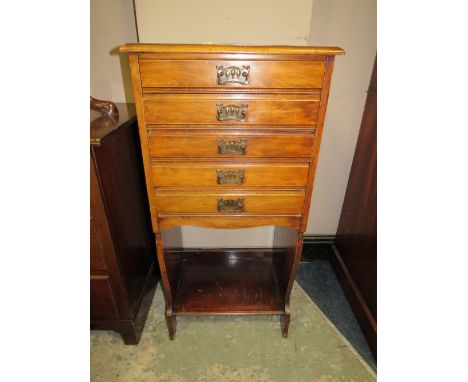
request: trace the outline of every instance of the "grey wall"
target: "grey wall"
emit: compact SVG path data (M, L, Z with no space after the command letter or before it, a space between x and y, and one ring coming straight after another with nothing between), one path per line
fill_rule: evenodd
M90 23L91 27L90 40L91 51L90 58L90 66L91 78L90 95L96 98L108 100L115 102L133 102L133 91L131 87L131 82L128 61L124 55L120 56L116 50L117 47L125 43L137 41L136 29L132 0L91 0L90 7Z
M336 232L360 126L362 115L376 51L376 0L314 0L310 31L309 45L326 45L339 46L345 49L347 55L336 57L320 153L307 229L307 233L316 234L335 234Z

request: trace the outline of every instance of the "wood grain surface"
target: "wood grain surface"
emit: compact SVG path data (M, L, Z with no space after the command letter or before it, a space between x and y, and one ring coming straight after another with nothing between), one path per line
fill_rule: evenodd
M194 213L207 214L228 214L237 212L222 212L218 211L217 204L218 199L231 200L243 199L244 208L241 214L283 214L300 215L302 210L304 201L304 191L248 191L226 190L217 192L199 191L160 191L155 194L155 199L158 206L158 211L163 214L190 214Z
M246 54L250 53L255 54L277 54L300 55L342 55L346 52L341 48L337 47L299 46L253 46L231 45L192 44L163 44L140 43L136 44L127 44L120 47L120 52L133 53L219 53L232 53L238 55Z
M314 139L314 135L306 132L278 133L274 131L269 133L264 131L228 130L187 130L181 131L166 129L149 129L148 136L149 154L151 158L211 158L222 159L229 158L233 159L262 158L311 158ZM218 140L230 141L234 142L242 140L246 141L245 154L218 153Z
M279 163L243 162L239 163L211 162L196 163L190 162L157 162L152 166L156 188L171 187L193 187L224 188L235 187L240 188L259 187L306 188L309 167L309 163ZM242 183L238 183L218 184L218 171L225 171L237 172L242 171Z
M208 94L147 94L142 97L146 124L152 125L209 125L214 126L235 125L240 126L263 125L272 126L277 125L292 126L297 125L311 127L315 126L318 113L320 97L315 95L282 95L274 94L268 95L258 94L226 94L222 95ZM217 116L217 105L233 105L238 106L247 105L248 109L246 120L242 122L234 120L228 120L218 121Z
M335 55L345 54L343 49L331 47L235 46L167 44L128 44L119 49L129 54L145 168L147 187L166 304L166 322L170 339L175 339L176 315L233 314L280 314L283 337L287 338L291 312L289 298L301 255L303 233L306 228ZM169 251L169 236L164 233L187 226L233 229L273 225L280 228L275 233L275 243L286 243L282 256L274 256L266 263L251 252L246 258L225 249L211 257L194 255L188 257ZM222 262L230 256L239 256L239 267L229 270L229 262ZM220 65L224 68L233 67L231 74L237 82L218 72ZM219 114L222 107L231 107L229 115ZM230 182L220 185L220 171ZM222 209L222 205L240 208ZM219 284L225 293L220 295Z
M234 88L240 91L253 88L274 89L288 89L292 88L307 89L321 89L326 61L268 61L222 60L158 60L141 58L140 62L141 82L143 88L153 87L170 88L208 88L221 91L226 88ZM217 84L217 66L242 68L244 66L249 66L248 84L230 82L222 84Z

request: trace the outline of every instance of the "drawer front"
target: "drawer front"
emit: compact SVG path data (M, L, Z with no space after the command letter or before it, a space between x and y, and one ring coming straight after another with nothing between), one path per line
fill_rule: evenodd
M91 319L118 319L118 313L109 279L108 275L97 275L91 276L90 285L90 311Z
M176 163L157 163L152 166L154 183L156 187L218 187L216 188L239 187L243 188L252 187L306 187L309 165L308 163L250 163L228 164L222 162L216 163L189 163L180 162Z
M139 59L142 88L208 88L221 90L227 88L248 89L263 88L272 89L307 88L318 89L322 88L324 74L326 65L326 61L264 61L210 60L167 60Z
M214 126L230 125L249 126L255 125L278 126L292 126L315 127L317 119L319 106L319 96L312 95L308 96L302 95L260 95L250 96L245 94L231 95L175 94L169 95L163 94L147 95L143 98L145 120L148 125L205 125Z
M155 194L157 208L159 213L166 214L273 214L282 214L301 215L304 203L304 192L300 191L294 191L244 192L240 191L230 192L205 192L175 191L173 192L160 192Z
M311 158L315 135L306 133L288 134L269 134L251 133L239 131L211 131L205 132L197 130L191 132L175 131L168 129L149 129L148 133L149 151L152 158L238 158Z

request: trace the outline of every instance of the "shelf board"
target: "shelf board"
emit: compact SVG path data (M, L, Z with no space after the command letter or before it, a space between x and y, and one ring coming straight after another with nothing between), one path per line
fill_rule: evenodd
M217 251L206 252L194 251L193 253L185 252L182 262L174 309L175 315L253 315L284 314L284 301L281 295L273 264L273 251L252 252L249 257L244 253L238 256L235 252L225 251L227 252Z

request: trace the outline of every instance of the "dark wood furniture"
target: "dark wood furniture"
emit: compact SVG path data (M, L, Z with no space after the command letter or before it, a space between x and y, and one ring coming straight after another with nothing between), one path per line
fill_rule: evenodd
M166 321L170 338L174 340L177 315L273 314L281 316L282 336L287 337L290 319L290 294L301 255L303 233L306 227L335 55L345 53L339 48L301 47L255 47L235 46L131 44L121 47L121 51L129 54L149 200L166 305ZM181 229L183 225L223 228L241 228L268 225L275 225L274 248L243 250L221 249L212 251L181 249Z
M377 354L377 183L377 61L375 61L353 161L338 228L335 248L335 256L331 258L336 272L361 327L373 352Z
M137 344L139 340L154 293L158 278L154 254L155 248L151 226L151 222L145 184L135 108L134 104L116 104L119 112L110 116L91 110L90 145L90 188L91 197L90 216L90 272L91 294L90 299L91 329L115 330L121 334L126 344Z

